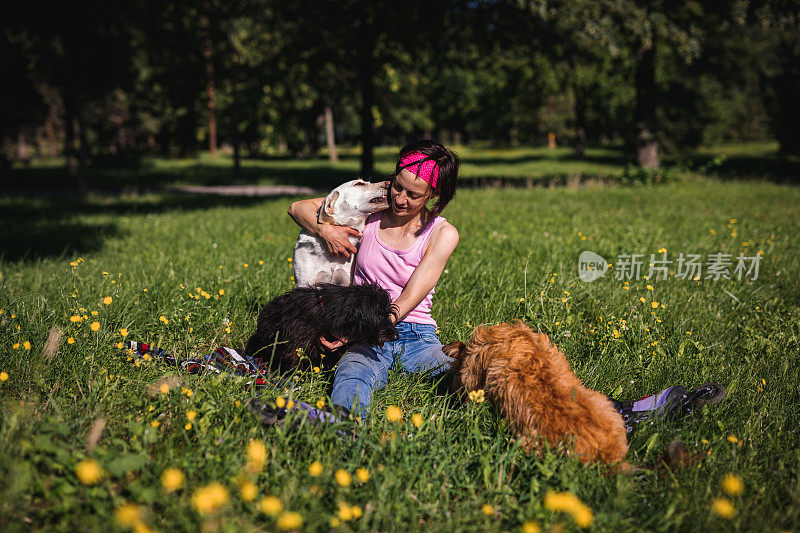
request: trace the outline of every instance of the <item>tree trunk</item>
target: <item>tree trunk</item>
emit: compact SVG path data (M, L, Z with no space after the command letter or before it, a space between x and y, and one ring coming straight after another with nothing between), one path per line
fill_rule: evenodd
M780 148L780 153L784 155L800 155L800 99L796 96L800 85L800 68L796 51L799 47L794 47L783 44L782 49L782 56L780 72L776 79L775 88L777 109L776 126L776 135Z
M574 91L575 105L574 109L575 115L575 123L576 127L574 145L574 156L581 157L585 154L586 133L586 106L585 91L580 87L575 86Z
M208 17L203 17L203 26L205 30L205 34L203 55L205 56L207 81L206 85L207 107L208 129L208 145L210 154L215 155L217 148L217 126L215 112L215 91L214 68L212 58L212 43L211 38L210 25Z
M72 96L65 94L63 98L64 102L65 119L64 123L65 133L65 156L67 173L74 185L77 193L80 197L84 197L88 194L88 189L83 172L83 167L80 165L78 155L75 149L75 131L76 113L76 106Z
M80 197L85 198L88 194L88 185L85 177L85 173L88 151L88 142L84 119L82 116L82 109L79 108L77 114L77 121L79 142L78 159L78 193Z
M232 140L234 156L234 173L233 184L241 184L240 144L239 119L239 113L237 92L238 74L237 64L234 60L231 65L230 75L231 87L231 110ZM230 55L234 56L233 35L233 22L229 20L227 26L227 41Z
M30 156L29 149L25 135L22 131L19 131L17 137L17 160L27 165L30 161Z
M58 145L55 130L53 116L49 111L45 124L45 130L47 142L47 152L50 157L55 158L58 156Z
M359 59L359 83L362 99L360 112L361 124L361 142L362 146L361 163L361 177L368 177L373 175L374 167L374 157L373 153L375 141L374 136L374 122L372 112L374 101L374 50L376 39L372 22L371 15L367 13L362 13L361 37L359 41L358 51Z
M324 111L325 123L326 139L330 162L334 163L338 162L338 156L336 148L335 139L334 120L331 106L326 106Z
M657 98L655 83L655 42L643 39L639 44L636 56L635 86L636 90L636 112L635 116L636 128L636 148L638 165L643 168L657 169L659 166L656 115L656 102Z

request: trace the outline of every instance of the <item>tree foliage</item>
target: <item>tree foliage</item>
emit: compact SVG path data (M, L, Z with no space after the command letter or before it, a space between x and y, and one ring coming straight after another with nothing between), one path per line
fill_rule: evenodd
M791 0L740 0L733 2L614 0L432 0L425 2L346 0L319 3L252 0L148 3L136 0L123 7L91 1L75 14L73 5L52 6L45 17L32 4L7 17L0 39L6 76L1 90L3 161L38 155L64 155L77 180L88 157L158 151L183 155L203 148L214 134L222 144L265 155L287 152L298 158L316 156L325 140L324 112L332 109L336 141L363 145L362 171L370 173L372 146L381 143L398 143L424 136L451 142L482 140L503 144L543 143L551 133L581 154L585 143L622 139L642 165L653 165L642 153L676 150L709 142L776 137L787 155L800 153L796 91L800 83L800 7Z

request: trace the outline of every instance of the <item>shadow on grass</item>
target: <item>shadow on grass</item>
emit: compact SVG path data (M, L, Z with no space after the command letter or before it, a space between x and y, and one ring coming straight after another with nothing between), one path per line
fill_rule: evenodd
M464 162L474 166L483 167L494 165L504 165L523 164L540 162L547 163L577 163L598 164L623 167L632 161L620 151L618 154L587 154L579 157L569 153L545 154L528 154L526 155L502 157L498 156L465 158Z
M232 207L245 207L283 197L275 196L269 198L178 195L169 195L160 197L121 197L103 198L82 202L74 201L69 197L32 200L25 198L0 199L0 262L29 262L47 258L58 258L70 255L78 255L99 250L108 239L123 237L116 223L110 222L95 223L75 220L83 215L102 215L125 216L140 214L187 212L223 206Z
M260 161L248 160L249 164L243 166L238 181L235 177L232 169L213 162L177 162L172 166L164 165L160 167L148 161L127 159L119 164L105 162L94 164L86 169L85 178L90 191L114 194L124 193L139 194L164 191L177 184L192 185L220 185L283 184L325 188L331 188L354 177L355 173L350 170L331 166L327 161L309 160L296 167L288 167L285 161ZM23 167L5 171L0 181L0 186L6 194L21 194L35 196L69 194L76 190L75 182L62 167Z
M698 157L689 158L693 168L699 168L708 167L706 173L723 180L764 180L781 184L800 184L800 158L790 158L777 156L771 157L758 157L736 156L729 157L719 164L715 164L712 157Z
M56 220L48 220L22 226L10 226L4 222L0 224L0 262L28 262L46 258L57 258L73 254L82 254L100 249L105 241L119 236L119 230L116 224L89 224Z

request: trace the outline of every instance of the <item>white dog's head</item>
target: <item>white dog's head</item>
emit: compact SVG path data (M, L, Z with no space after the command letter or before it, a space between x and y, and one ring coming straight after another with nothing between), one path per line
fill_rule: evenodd
M323 223L358 227L364 222L369 214L389 208L387 196L389 187L389 181L373 183L358 179L340 185L327 196L319 211L318 222Z

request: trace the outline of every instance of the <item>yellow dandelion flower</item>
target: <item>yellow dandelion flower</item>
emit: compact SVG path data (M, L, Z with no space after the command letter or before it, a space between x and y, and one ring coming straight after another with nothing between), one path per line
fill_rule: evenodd
M370 478L369 470L363 467L356 470L356 478L362 483L367 483Z
M248 263L244 263L243 266L245 268L249 268L249 264Z
M20 343L15 343L12 345L12 349L19 349L20 345Z
M169 320L163 315L162 314L159 318L159 320L165 324L168 324Z
M84 319L79 315L73 315L70 317L70 321L74 323L77 323L82 321Z
M735 508L729 500L725 498L717 498L713 500L712 508L713 512L722 518L729 519L733 517L736 513Z
M128 331L126 328L122 328L121 330L120 328L120 335L123 337L127 337L128 333Z
M654 290L653 286L648 284L649 285L646 285L647 290L652 291Z
M3 371L4 372L0 372L0 382L4 382L8 380L9 379L9 375L7 372Z
M138 523L142 522L143 518L143 513L141 508L136 503L128 502L118 506L114 512L114 518L117 524L123 527L131 527Z
M353 518L352 508L344 502L340 502L339 507L337 514L339 519L346 522L352 520Z
M247 453L250 469L254 471L261 471L266 463L267 457L267 449L264 443L260 440L252 439L247 446Z
M133 533L153 533L153 530L148 527L145 523L140 521L140 522L135 523L132 528Z
M615 330L614 328L613 333L614 338L618 338L620 337L620 333L616 328Z
M221 296L225 294L225 290L223 289L219 289L218 294Z
M187 397L192 397L193 395L193 391L192 389L188 389L185 394L186 394Z
M469 392L468 396L469 400L473 401L477 403L483 403L485 400L485 392L482 388L478 390Z
M321 368L319 366L316 366L312 368L314 373L319 373L321 372Z
M644 297L640 297L639 300L643 303L647 302L646 301Z
M286 404L286 400L282 397L279 396L275 401L277 407L279 408L283 408Z
M170 392L170 388L169 384L165 383L162 383L160 386L159 391L160 389L160 393L165 395L169 393Z
M363 514L363 513L362 509L358 506L351 506L351 513L354 519L356 519L360 518Z
M289 257L286 259L288 260L286 261L291 263L293 260L291 257Z
M31 350L31 344L29 341L25 341L22 345L25 350Z
M386 417L389 421L393 422L397 422L401 420L403 415L402 411L399 407L394 405L390 405L386 410Z
M309 473L312 477L316 477L320 475L323 471L323 466L319 461L316 461L312 462L308 469Z
M191 421L195 419L196 417L196 412L193 410L189 410L188 412L187 410L186 416L187 420Z
M521 527L521 533L540 533L540 529L539 525L535 522L531 521L526 521Z
M148 412L152 412L154 410L154 406L150 405L149 407L148 405Z
M173 492L178 490L183 487L185 480L185 474L178 468L171 467L163 470L161 477L162 488L167 492Z
M259 265L263 265L264 263L264 261L263 260L259 260L258 263Z
M245 502L249 502L254 501L257 496L258 491L257 487L255 483L249 480L245 480L239 484L241 499Z
M91 323L90 326L91 331L98 331L100 328L100 323L96 321L95 321Z
M348 487L352 482L352 477L350 473L343 469L336 470L335 477L336 481L340 486L344 487Z
M651 302L651 307L653 308L657 308L659 307L659 303L655 301Z
M202 515L213 513L222 508L229 500L229 495L228 491L223 485L218 482L214 482L196 490L191 499L192 506Z
M154 428L158 428L160 426L160 422L158 420L154 420L151 422L151 426Z
M292 409L294 405L294 401L292 400L288 400L286 404L286 409L288 410Z
M316 402L316 406L318 409L322 409L325 407L325 403L324 399L321 399Z
M413 425L417 427L418 428L420 428L424 423L423 417L418 413L414 413L411 418Z
M67 343L70 344L74 344L75 342L75 341L74 337L70 337L67 339Z
M93 485L99 482L102 478L104 473L102 468L96 460L92 459L87 459L77 464L75 468L75 473L81 483L85 485Z
M286 530L293 530L298 529L302 526L303 520L300 514L296 512L283 512L278 518L276 523L279 529Z
M727 440L731 443L735 444L739 442L737 438L738 437L732 436L734 435L729 435L727 438Z
M552 511L559 511L571 514L577 525L582 528L587 528L593 523L593 514L590 508L573 494L569 492L564 492L558 493L550 491L545 495L544 504L546 508Z
M187 431L188 431L192 429L192 425L191 423L187 423L184 425L184 429Z
M105 296L102 301L104 305L109 305L112 303L113 299L111 296Z
M258 506L259 511L265 514L272 516L278 515L283 509L283 505L280 499L274 496L266 496L259 501Z
M722 482L722 487L725 492L730 496L737 496L742 494L744 490L744 485L742 480L740 477L733 474L729 474L725 476Z
M493 515L494 511L493 507L492 506L488 504L484 504L482 507L482 513L487 516L489 516Z

